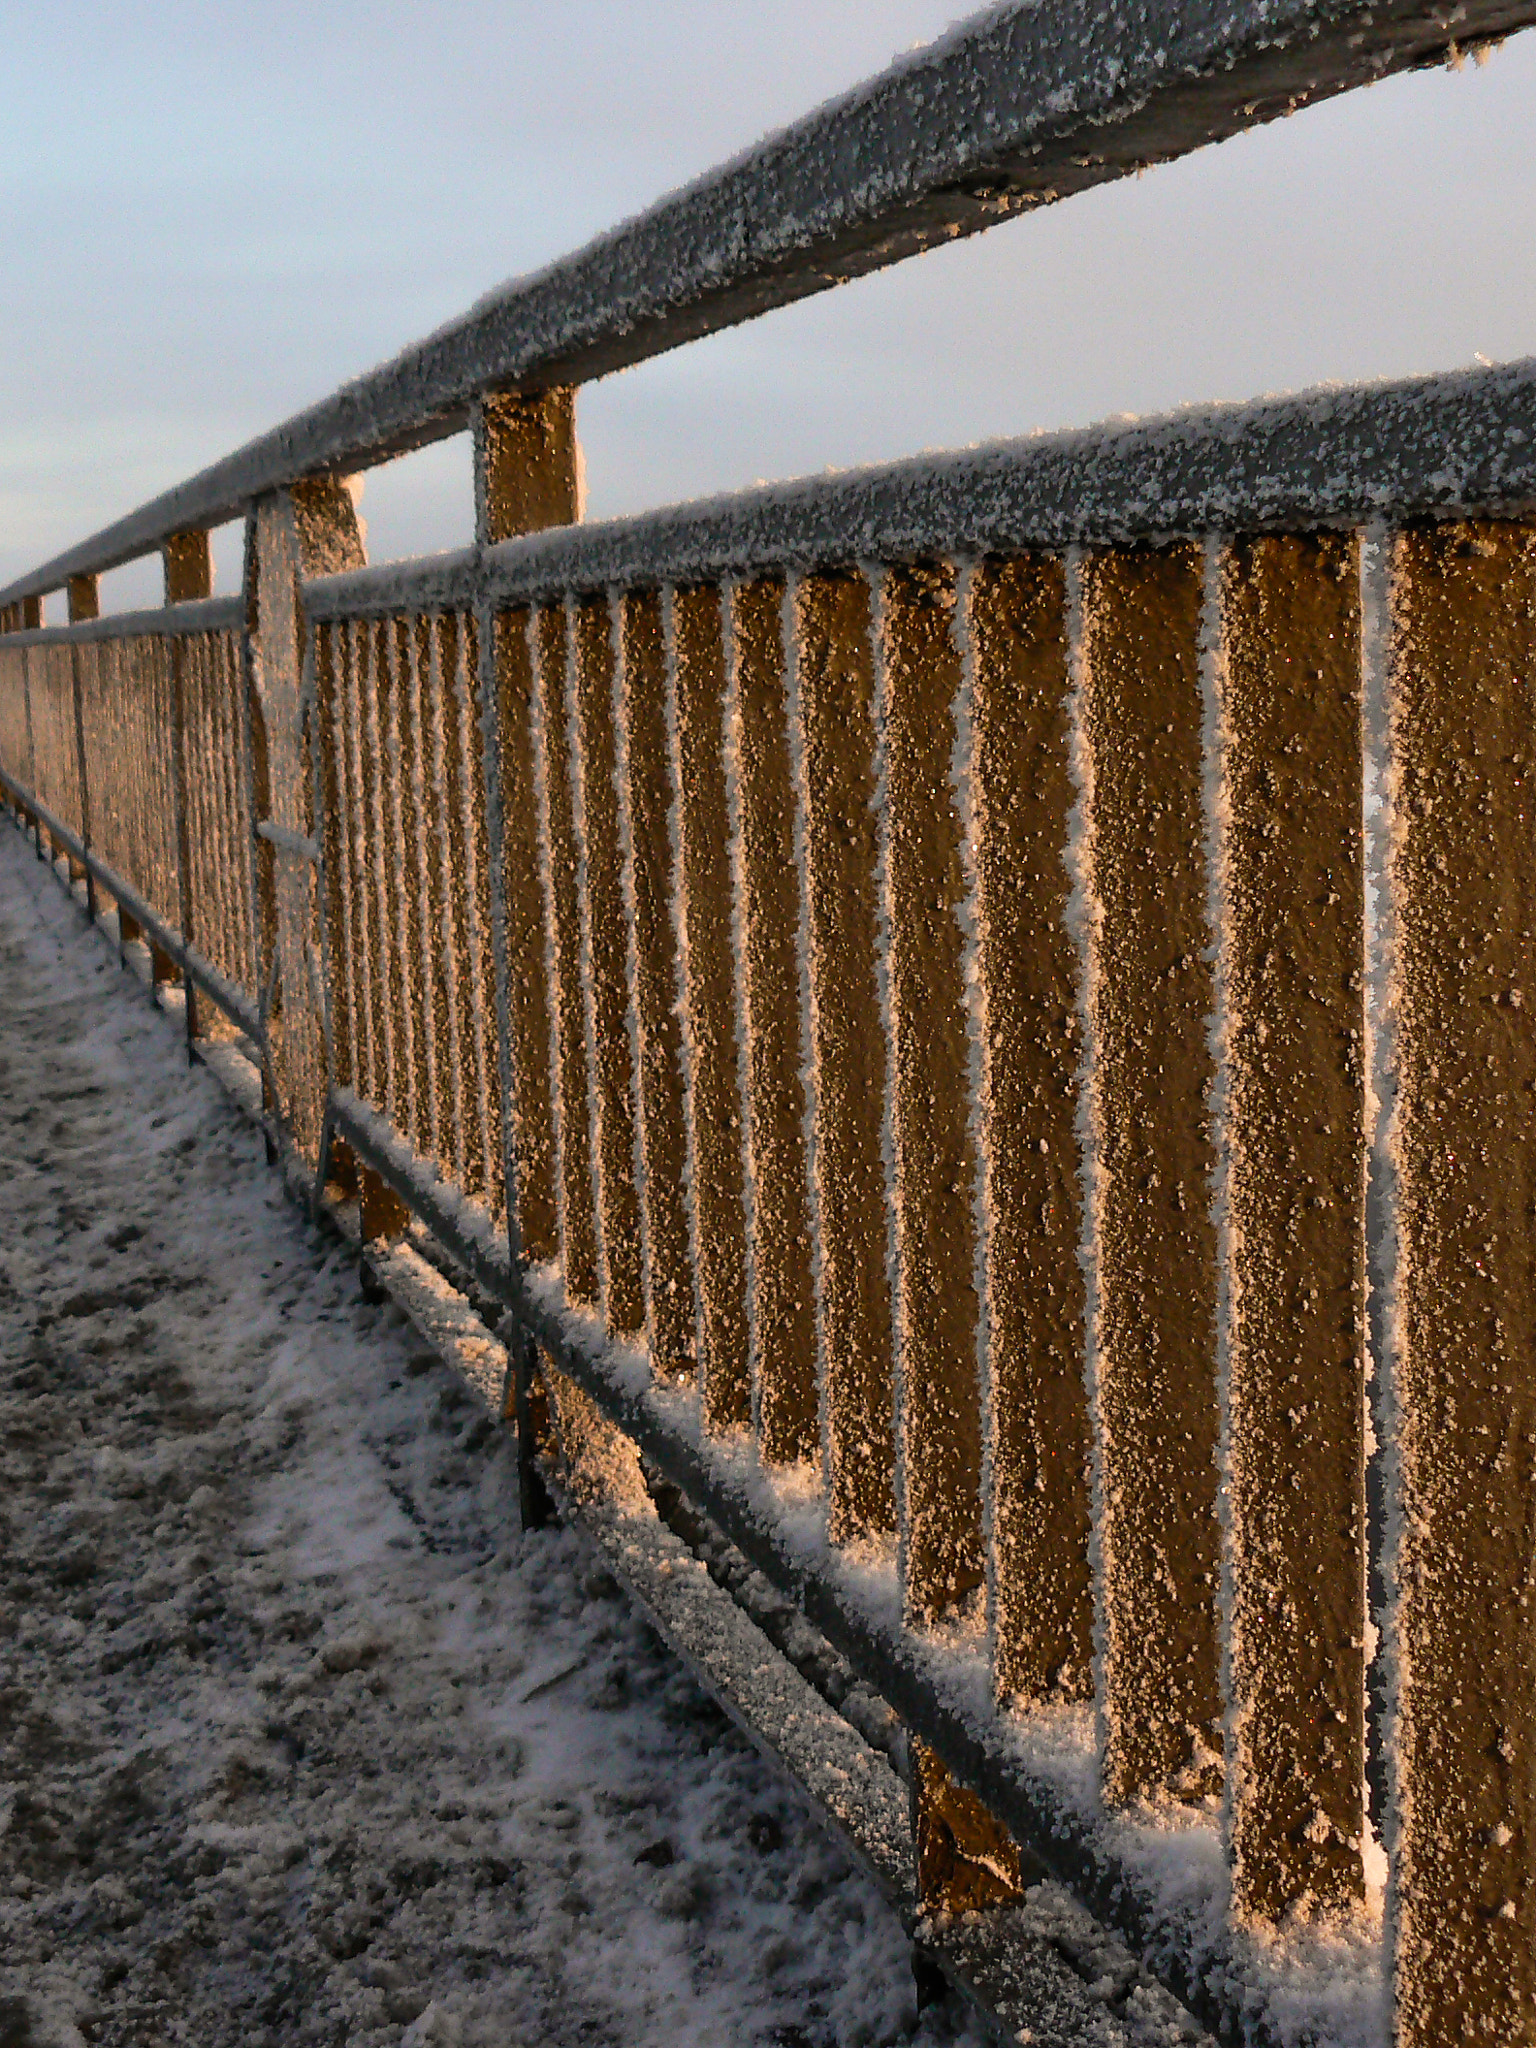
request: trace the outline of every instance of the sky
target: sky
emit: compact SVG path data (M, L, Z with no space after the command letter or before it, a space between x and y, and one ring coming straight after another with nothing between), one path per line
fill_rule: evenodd
M951 25L955 0L645 0L641 3L420 0L408 7L335 0L0 1L8 83L0 149L0 583L58 552L421 336L500 282L544 265ZM591 518L613 516L754 482L1176 406L1536 354L1536 31L1475 64L1400 77L910 261L587 387L578 401ZM362 507L376 561L465 544L472 525L467 449L461 438L369 473ZM158 597L157 566L120 570L103 587L109 608ZM238 580L238 539L215 540L220 588Z

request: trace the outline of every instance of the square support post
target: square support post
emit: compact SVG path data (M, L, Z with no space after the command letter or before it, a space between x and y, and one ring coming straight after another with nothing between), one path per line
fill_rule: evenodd
M525 533L576 523L581 517L582 481L573 389L558 389L536 395L486 394L475 404L473 425L476 545L483 548ZM487 834L502 1129L501 1137L509 1250L515 1268L524 1259L518 1146L520 1074L513 1053L510 1021L508 944L503 858L501 698L504 680L512 688L511 649L501 646L502 622L491 604L475 609L483 783ZM515 1325L508 1331L509 1381L502 1420L516 1420L520 1519L525 1532L545 1527L554 1520L554 1508L537 1460L551 1433L546 1391L538 1367L538 1345Z
M319 905L326 880L319 870L320 798L313 762L314 677L302 602L302 585L315 576L364 567L366 559L352 491L345 479L319 476L270 494L253 505L246 536L247 648L250 712L258 985L265 991L263 1065L267 1104L311 1164L317 1162L329 1073L327 961Z
M581 514L581 463L575 428L575 391L564 388L530 395L497 393L483 395L476 403L473 422L476 546L488 547L519 535L577 522ZM475 608L482 765L488 847L498 1058L503 1125L502 1148L510 1255L517 1266L523 1255L517 1134L520 1073L513 1054L509 1017L509 968L502 850L501 696L504 677L511 681L501 639L503 623L490 603Z

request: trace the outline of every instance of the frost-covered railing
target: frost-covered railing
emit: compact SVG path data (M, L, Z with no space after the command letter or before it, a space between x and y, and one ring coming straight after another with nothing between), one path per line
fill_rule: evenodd
M158 980L181 974L237 1026L256 1028L259 970L252 910L252 820L242 646L244 607L237 601L172 604L160 612L86 620L61 630L13 631L0 640L0 772L88 878L94 896L97 870L109 872L125 940L148 934ZM189 1005L189 1030L199 1029L196 1001Z
M1521 9L1258 8L1000 9L0 593L0 778L9 797L149 938L162 969L249 1037L285 1138L318 1174L358 1171L365 1234L417 1215L521 1323L524 1422L537 1368L562 1412L582 1393L812 1618L926 1747L1232 2040L1528 2039L1536 1987L1531 1348L1532 839L1527 794L1536 613L1536 365L1009 445L582 528L570 383L918 247L1523 20ZM458 556L368 569L343 471L468 424L475 435L478 545ZM97 573L153 546L168 565L165 612L92 622ZM245 595L212 601L206 526L247 515ZM40 596L68 579L71 626L45 629Z

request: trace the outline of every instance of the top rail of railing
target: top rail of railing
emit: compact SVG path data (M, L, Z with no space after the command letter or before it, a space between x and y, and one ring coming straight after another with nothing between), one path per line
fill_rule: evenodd
M989 11L541 272L500 287L439 331L1 590L0 605L38 595L150 552L177 531L212 527L241 514L254 498L312 475L355 471L464 429L476 396L493 391L537 392L602 376L919 251L1262 123L1310 102L1497 37L1536 20L1534 0L1112 0L1020 0Z

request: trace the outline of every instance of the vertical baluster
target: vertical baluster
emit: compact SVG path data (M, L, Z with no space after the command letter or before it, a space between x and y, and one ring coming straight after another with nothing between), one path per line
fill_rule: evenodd
M379 1056L374 1015L369 930L369 885L365 866L366 834L359 753L359 717L358 674L361 635L355 621L338 621L332 631L336 669L335 706L338 791L338 879L342 897L348 983L347 1004L351 1022L352 1088L364 1102L376 1100Z
M655 1369L664 1378L684 1377L694 1366L696 1315L686 1197L687 1153L678 1008L680 980L673 910L676 890L669 814L676 798L667 717L667 669L661 598L657 592L627 594L620 609L624 778L633 894L635 1001L638 1030L638 1078L644 1173L644 1246L648 1336Z
M1069 926L1068 835L1073 804L1065 572L1059 559L1026 557L978 564L969 580L967 624L972 654L972 779L981 1011L987 1382L990 1443L989 1561L995 1682L999 1695L1031 1701L1092 1696L1092 1589L1089 1565L1089 1421L1084 1380L1085 1311L1080 1249L1078 958Z
M54 713L58 771L61 796L59 807L64 822L78 832L80 823L79 769L73 711L73 672L69 648L50 647L44 650L49 672L50 696Z
M393 1026L394 1007L382 813L378 786L381 760L377 693L383 629L371 620L359 624L356 643L359 708L359 761L364 840L362 870L366 885L366 957L369 973L373 1055L373 1106L391 1115L399 1086L394 1074L400 1050Z
M152 783L143 754L141 706L146 686L146 671L152 658L149 644L134 636L118 642L118 694L114 704L113 783L116 794L114 865L141 897L152 900L145 859L146 829L154 800ZM142 943L146 936L142 926L133 920L133 938Z
M249 944L248 863L243 857L244 841L238 797L239 730L235 664L225 635L211 636L200 678L199 744L195 780L203 801L207 835L204 844L204 879L211 910L209 922L210 958L239 986L246 980Z
M174 671L181 640L163 636L155 642L153 705L143 738L146 754L154 767L157 789L155 851L157 876L154 902L164 920L175 928L180 922L182 864L178 843L178 809L174 747L167 747L166 738L175 736L176 724ZM157 958L158 979L174 979L177 971L167 956Z
M448 837L453 968L458 1053L456 1063L461 1184L470 1195L483 1192L479 1136L479 1085L475 1050L474 987L471 963L471 871L464 783L465 761L462 734L462 693L459 677L463 659L461 621L455 616L451 649L445 645L441 704L444 738L444 776Z
M460 659L455 674L463 782L469 919L467 929L476 1085L476 1172L489 1209L500 1214L504 1200L504 1147L496 1028L495 979L492 947L489 865L479 651L474 617L465 615L461 623Z
M136 710L143 687L144 645L133 637L118 642L118 693L114 706L114 743L111 757L116 770L111 779L116 793L113 859L118 872L142 895L146 895L141 854L144 816L152 800L146 782ZM143 931L135 920L134 937L142 941Z
M173 777L173 809L179 909L177 919L185 945L202 947L196 868L203 856L189 718L195 714L195 680L203 643L198 635L179 638L172 652L171 691L171 762ZM184 1030L189 1056L198 1034L198 994L190 973L183 976Z
M602 1306L613 1333L637 1331L645 1320L639 1239L639 1195L635 1189L635 1098L629 1027L629 923L625 910L618 829L612 618L606 597L579 599L571 608L575 790L575 842L583 884L580 896L588 1023L598 1174L598 1252L602 1274Z
M147 763L161 781L161 852L165 872L159 879L160 895L145 891L165 916L173 900L178 904L177 922L183 924L183 936L191 943L192 935L185 925L196 916L196 895L188 868L193 857L190 812L191 801L186 746L186 714L187 672L195 657L192 641L179 636L172 642L156 644L167 725L144 729L141 740ZM214 591L210 534L200 529L171 535L161 548L165 603L169 604L206 599ZM185 987L188 1038L195 1029L196 1000L189 980ZM169 763L157 745L162 732L168 728L174 741Z
M1222 967L1225 1021L1229 1327L1225 1464L1230 1588L1230 1803L1235 1899L1240 1909L1276 1920L1302 1898L1322 1907L1346 1906L1362 1896L1364 1636L1364 935L1359 571L1352 535L1238 540L1221 561Z
M977 1359L974 1198L976 1169L970 1126L970 1080L961 916L966 897L962 829L952 777L957 749L955 706L963 678L955 634L956 578L948 566L919 565L886 571L881 602L882 723L884 748L885 870L895 1186L899 1271L897 1344L902 1570L907 1614L915 1624L929 1623L984 1583L981 1513L981 1409Z
M229 862L228 887L240 906L239 950L231 969L234 980L256 994L252 976L255 957L256 902L253 893L254 871L247 850L251 842L249 761L251 757L249 700L245 686L240 637L233 634L222 641L218 699L228 748L226 760L226 854Z
M884 1156L886 1049L881 1026L877 965L878 873L875 798L874 658L870 584L862 574L852 572L806 577L794 589L795 678L802 751L801 804L805 820L806 898L815 1079L815 1175L821 1256L820 1333L832 1541L843 1542L895 1528L893 1342Z
M342 655L339 698L346 797L344 847L352 935L350 1008L353 1020L354 1087L362 1099L376 1106L384 1100L384 1053L377 987L377 948L373 874L369 864L370 808L364 757L366 749L364 693L369 629L355 620L340 627Z
M159 765L145 743L156 706L160 668L165 648L164 637L157 635L131 643L135 657L134 691L125 709L128 739L134 762L138 802L128 808L133 860L130 874L151 908L164 908L159 893L162 813Z
M731 598L731 676L739 815L738 884L742 907L750 1171L751 1320L754 1415L761 1454L773 1464L813 1458L819 1452L815 1328L806 1152L799 944L800 898L795 838L795 793L788 738L782 579L769 578L736 587Z
M1216 1253L1209 1198L1213 1159L1208 1100L1214 1066L1207 1037L1212 1004L1202 792L1203 700L1199 653L1204 553L1196 543L1092 555L1082 567L1082 722L1091 783L1088 859L1097 908L1092 975L1098 1314L1095 1348L1102 1574L1104 1775L1108 1797L1198 1796L1220 1783L1216 1625L1217 1523Z
M379 724L380 759L379 788L382 863L381 884L382 937L388 960L389 1036L393 1051L389 1111L396 1128L410 1140L414 1132L417 1085L415 1046L415 1003L410 971L407 901L403 856L401 717L404 684L401 669L401 621L391 618L377 628L378 653L375 679Z
M1529 1008L1536 999L1536 853L1531 799L1536 670L1536 534L1526 525L1476 521L1405 532L1395 546L1390 707L1395 804L1389 883L1397 936L1393 987L1398 1091L1393 1149L1399 1188L1395 1392L1398 1470L1395 1639L1397 1657L1396 2038L1406 2048L1466 2039L1528 2041L1536 1989L1536 1666L1532 1637L1536 1520L1532 1510L1536 1327L1531 1228L1536 1191L1531 1138L1536 1058Z
M120 783L125 797L122 820L125 857L124 873L150 905L155 908L154 847L158 794L153 765L147 757L144 740L159 645L158 636L146 639L135 638L125 643L129 688L123 704L123 770Z
M27 787L35 798L39 793L35 717L32 690L31 670L28 650L24 648L19 651L20 684L24 714L27 762ZM41 827L34 816L37 851L41 853Z
M577 851L571 802L567 626L564 606L548 605L536 611L534 628L538 678L539 768L541 822L546 858L541 864L551 896L546 911L553 991L559 1146L562 1262L567 1293L576 1302L594 1302L598 1295L597 1241L591 1151L591 1128L577 883Z
M356 1081L355 1024L352 1013L353 977L349 863L345 846L347 813L345 771L343 766L338 677L338 643L345 628L323 622L316 625L314 666L319 764L320 834L324 865L325 898L324 903L329 1020L330 1081L338 1088L353 1089Z
M110 867L113 862L112 848L116 793L113 779L103 773L104 762L111 759L110 713L114 655L111 641L81 647L78 654L81 718L87 777L94 794L91 823L91 849Z
M190 811L190 851L193 869L193 915L201 935L196 943L207 959L227 975L238 958L238 894L230 861L229 815L224 783L233 763L220 759L218 711L223 676L221 656L222 635L200 636L185 675L186 784Z
M741 1093L730 871L730 824L725 766L726 669L720 595L712 586L674 591L668 608L674 706L680 883L680 914L687 1016L688 1118L699 1307L700 1369L705 1423L717 1432L742 1426L750 1415Z
M436 1062L426 956L428 940L425 918L419 675L420 637L429 629L426 620L405 617L397 623L399 698L401 917L406 963L406 991L412 1026L413 1114L410 1135L414 1149L425 1158L436 1158Z
M440 977L445 1001L445 1060L447 1085L445 1154L446 1170L457 1185L466 1186L471 1054L467 1032L468 994L461 977L461 936L467 917L463 893L463 822L458 800L457 719L452 699L453 679L459 655L459 619L447 613L437 620L429 725L431 738L435 809L439 821L437 839Z
M444 648L455 646L450 620L433 613L418 621L418 725L423 925L423 965L429 1010L426 1022L432 1054L434 1154L442 1172L451 1182L459 1177L462 1161L456 1069L458 1047L451 981L451 914L448 896L447 829L444 800L442 702L444 683Z
M541 866L538 776L535 755L537 717L530 613L521 609L498 614L495 621L500 765L500 849L514 1145L516 1159L519 1239L523 1253L531 1262L550 1262L559 1256L558 1147L552 1073L552 1018Z
M40 803L47 803L47 752L46 703L39 663L32 648L24 647L21 652L28 710L29 747L32 760L32 788ZM39 857L43 858L43 826L37 823L37 848Z
M132 718L132 703L137 684L135 641L124 638L107 643L100 708L100 752L103 772L98 778L107 795L102 818L104 855L110 867L127 882L135 883L134 826L143 799ZM143 935L137 920L118 902L119 948L140 941Z
M644 1323L639 1204L635 1180L635 1119L628 980L628 922L623 899L616 780L617 761L614 716L614 658L610 604L605 596L580 600L573 605L575 817L579 869L584 881L580 901L595 1119L599 1242L605 1315L614 1333L635 1333Z
M86 701L87 673L93 666L91 658L95 650L87 644L71 647L73 706L78 774L81 791L81 841L89 852L94 845L91 809L91 781L88 773L86 735ZM95 877L87 871L87 908L93 923L95 915ZM74 592L71 584L71 614L72 618Z
M86 674L94 665L95 647L83 642L73 649L77 750L81 765L82 805L82 840L88 850L93 846L90 785L86 765L85 691ZM67 616L71 623L93 620L99 616L99 579L94 573L69 578L66 587ZM97 914L95 874L86 870L87 915L93 923Z

